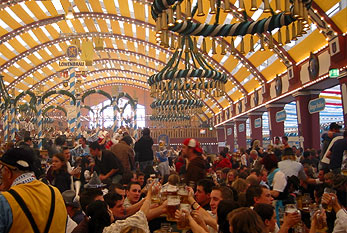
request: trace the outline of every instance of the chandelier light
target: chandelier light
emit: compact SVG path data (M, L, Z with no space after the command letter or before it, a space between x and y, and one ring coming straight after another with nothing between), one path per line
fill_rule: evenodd
M227 81L227 75L216 70L207 62L197 50L196 40L194 41L188 36L183 36L178 42L177 48L172 57L161 71L149 77L148 82L151 88L151 96L158 100L168 100L195 99L192 94L200 96L201 98L209 96L219 97L225 95L225 85ZM179 68L180 64L184 64L184 69ZM186 101L187 104L191 102ZM183 59L183 54L185 55Z
M154 115L150 116L150 120L156 122L174 122L187 121L191 120L191 116L182 114L165 114L161 115Z
M68 10L65 15L65 19L67 20L71 20L74 19L73 8L72 3L70 3L68 9Z
M152 120L159 121L185 121L190 119L195 114L202 113L203 102L197 98L219 97L225 95L225 85L227 81L227 76L213 68L203 57L198 51L196 39L194 41L188 36L182 36L178 41L176 50L171 58L163 69L157 73L149 77L148 82L151 89L151 97L156 99L151 105L153 111ZM166 47L170 46L166 43Z
M199 100L189 99L184 99L176 100L178 99L174 99L170 100L163 100L155 101L150 105L153 110L153 114L156 115L175 114L179 112L179 113L187 115L192 115L197 113L201 113L201 109L203 106L203 102Z
M254 51L254 36L258 36L261 44L261 50L265 50L264 43L264 35L266 38L266 42L269 50L274 48L272 36L272 31L278 28L278 43L282 46L282 35L281 28L285 28L286 39L284 43L289 43L306 33L309 27L308 13L312 0L285 0L283 5L280 0L275 0L274 9L272 9L269 0L263 0L261 7L264 14L271 14L271 16L255 21L247 15L247 9L251 12L258 10L257 1L253 0L239 0L238 7L234 6L229 0L210 0L209 11L204 13L203 0L196 1L196 6L191 6L191 0L154 0L151 10L152 16L156 23L156 31L157 41L166 48L168 48L167 40L169 32L176 33L180 36L196 36L211 37L212 41L212 53L216 54L216 41L220 42L221 54L225 52L223 48L226 38L231 36L231 53L234 54L233 49L235 46L234 41L234 37L241 36L241 44L240 53L245 53L244 48L244 43L250 43L249 53ZM222 12L233 15L233 17L241 20L241 22L230 24L219 24L219 17ZM195 18L204 16L207 13L215 16L214 24L199 23ZM202 50L206 52L206 42L203 41ZM244 40L246 35L251 35L250 39ZM183 15L181 5L186 7ZM215 40L216 37L221 37L221 40Z

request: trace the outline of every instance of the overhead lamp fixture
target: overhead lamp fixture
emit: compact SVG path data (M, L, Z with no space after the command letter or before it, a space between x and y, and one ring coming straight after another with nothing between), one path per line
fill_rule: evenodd
M74 19L73 8L71 2L68 9L68 11L65 15L65 19L70 20Z
M199 52L198 54L197 44L196 40L193 41L188 35L183 37L179 38L177 47L171 59L168 61L166 66L160 71L149 78L147 82L151 87L151 96L158 100L167 100L192 99L191 96L188 96L187 91L195 94L202 98L207 95L214 97L220 97L225 95L225 85L227 81L227 76L213 68L203 57ZM180 63L184 64L185 69L179 69ZM185 58L182 57L184 53Z
M205 15L202 5L202 0L195 1L195 5L193 7L190 0L186 0L186 11L184 16L182 16L181 9L182 0L175 0L167 2L166 0L154 0L151 9L151 15L156 22L157 42L165 48L168 48L167 36L169 31L171 33L177 33L177 37L188 36L194 37L203 36L204 39L208 37L212 38L212 55L216 54L217 41L222 49L220 54L224 55L226 47L225 42L227 37L231 37L242 36L240 54L246 53L245 48L245 43L249 41L250 52L254 52L254 36L257 35L262 42L261 51L265 50L264 41L269 45L267 49L275 49L277 45L272 44L272 32L277 28L280 39L282 41L281 28L286 28L286 35L289 33L288 28L291 24L292 30L292 40L287 35L286 44L307 33L309 23L308 12L311 7L312 0L275 0L275 8L271 9L270 0L263 0L263 14L271 13L271 16L265 17L255 21L247 16L246 11L254 11L258 10L257 0L239 0L239 6L232 12L237 15L237 19L242 21L231 24L220 24L219 21L222 10L222 6L221 2L224 2L224 13L228 14L231 12L229 0L210 0L210 9L209 14L216 14L215 20L214 24L201 23L195 19ZM231 38L231 52L234 56L238 53ZM205 40L203 40L203 52L207 51L206 49ZM218 36L225 39L217 40ZM171 13L174 9L177 15ZM244 8L249 4L251 8ZM242 39L249 35L247 39ZM179 38L178 43L181 43ZM282 45L281 41L278 42Z
M213 68L203 57L198 51L196 39L192 40L189 36L184 36L179 38L177 47L172 57L161 71L149 77L148 82L151 88L151 96L156 99L151 105L153 113L152 121L189 121L191 117L202 112L203 102L195 98L197 97L202 99L206 97L220 97L225 95L225 85L227 81L226 75ZM184 64L185 69L179 69L181 64ZM185 58L181 58L184 54Z

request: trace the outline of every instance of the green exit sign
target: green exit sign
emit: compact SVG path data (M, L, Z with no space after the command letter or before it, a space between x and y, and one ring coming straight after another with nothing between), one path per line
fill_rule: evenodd
M339 69L330 69L329 72L329 77L331 78L335 78L339 77Z

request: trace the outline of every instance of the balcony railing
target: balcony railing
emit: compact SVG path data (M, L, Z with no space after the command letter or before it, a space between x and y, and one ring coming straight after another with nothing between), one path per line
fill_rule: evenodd
M197 138L195 139L204 138L215 138L216 136L216 131L213 127L213 130L209 130L208 128L173 128L175 129L169 128L151 128L151 136L155 139L157 139L160 135L164 134L170 136L168 137L172 139L175 138ZM206 133L201 133L203 131Z

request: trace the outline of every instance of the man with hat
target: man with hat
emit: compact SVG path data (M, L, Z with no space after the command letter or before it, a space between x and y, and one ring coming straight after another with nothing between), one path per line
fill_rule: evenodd
M188 161L186 167L187 167L185 177L185 181L188 185L190 182L194 182L194 184L196 184L198 180L205 178L206 174L206 163L202 156L202 149L200 146L199 142L195 139L191 138L188 138L184 140L182 149L182 153L183 157L188 159Z
M62 193L62 194L66 207L67 212L71 219L78 224L83 221L84 217L84 215L82 211L78 200L76 197L76 192L72 190L67 190Z
M96 171L94 171L88 183L84 185L84 188L87 189L99 189L101 190L107 186L107 184L102 183Z
M2 179L1 190L5 190L0 195L0 232L44 232L45 229L50 232L65 232L67 219L67 213L63 199L58 189L54 187L47 185L35 178L33 171L34 154L31 152L22 148L15 148L7 151L0 160L0 168Z

